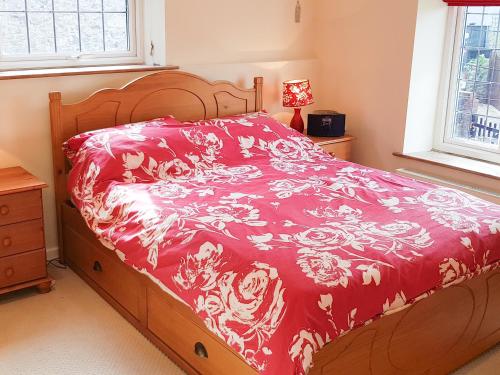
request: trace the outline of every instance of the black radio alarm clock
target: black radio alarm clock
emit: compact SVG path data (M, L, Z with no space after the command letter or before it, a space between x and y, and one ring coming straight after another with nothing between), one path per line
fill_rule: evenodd
M308 115L308 119L307 134L311 136L324 137L339 137L345 135L345 123L346 115L334 111L326 110L318 110L313 112Z

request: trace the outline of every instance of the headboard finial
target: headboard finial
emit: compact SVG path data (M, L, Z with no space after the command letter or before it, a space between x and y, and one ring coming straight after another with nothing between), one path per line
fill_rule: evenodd
M255 98L255 103L256 111L258 112L262 110L263 108L263 97L262 93L263 87L264 78L262 77L254 77L254 88L256 93Z
M61 102L62 100L62 96L61 92L50 92L49 94L49 98L50 102Z

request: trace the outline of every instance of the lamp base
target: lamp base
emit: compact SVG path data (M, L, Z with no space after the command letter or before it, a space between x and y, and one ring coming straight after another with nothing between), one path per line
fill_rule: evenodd
M301 133L305 132L304 131L304 123L301 114L301 108L294 108L294 115L290 123L290 127L296 130Z

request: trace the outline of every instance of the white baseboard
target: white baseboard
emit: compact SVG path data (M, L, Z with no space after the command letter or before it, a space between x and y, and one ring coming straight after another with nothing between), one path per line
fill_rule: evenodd
M47 260L49 261L55 259L57 259L59 256L59 251L58 247L53 247L51 248L47 248L46 250L47 256Z

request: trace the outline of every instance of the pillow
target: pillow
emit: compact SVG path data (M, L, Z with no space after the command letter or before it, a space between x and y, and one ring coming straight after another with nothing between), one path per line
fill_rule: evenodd
M159 118L152 120L116 126L114 127L99 129L86 132L79 134L69 139L63 143L63 152L68 159L72 160L83 144L86 141L93 136L99 134L121 132L134 132L141 128L148 127L175 126L179 126L183 127L186 126L171 116L167 117Z
M197 125L201 126L206 125L219 125L224 123L228 123L235 122L239 124L246 125L251 125L255 123L271 121L272 122L276 122L267 112L263 111L259 112L255 112L242 114L232 115L228 116L197 121L188 121L182 123L189 125Z

